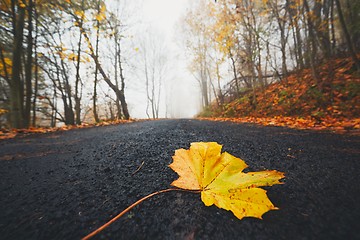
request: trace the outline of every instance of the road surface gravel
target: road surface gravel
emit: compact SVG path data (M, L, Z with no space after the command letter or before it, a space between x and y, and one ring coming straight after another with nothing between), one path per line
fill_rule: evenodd
M146 195L159 190L169 188L171 182L178 177L168 166L176 149L189 148L190 142L205 141L215 141L223 145L223 150L246 161L249 171L275 169L286 173L285 184L267 187L269 199L281 209L266 213L261 220L253 218L238 219L230 212L213 206L207 207L202 203L199 194L183 192L167 192L149 199L138 206L95 237L94 239L297 239L360 239L360 136L289 129L280 127L266 127L249 124L241 124L184 119L151 121L25 136L0 141L0 239L80 239L109 220L135 201Z

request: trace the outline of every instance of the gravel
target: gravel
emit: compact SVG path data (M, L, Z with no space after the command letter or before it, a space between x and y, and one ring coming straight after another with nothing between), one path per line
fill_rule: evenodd
M360 239L360 136L355 136L243 124L182 119L151 121L25 136L0 141L0 239L79 239L102 225L138 199L158 190L169 188L171 182L178 177L168 166L176 149L189 148L190 142L205 141L214 141L223 145L223 150L243 159L249 166L248 171L275 169L286 173L285 184L267 187L269 199L280 209L263 214L263 220L252 218L237 219L231 212L213 206L207 207L202 203L199 194L183 192L168 192L153 197L142 203L97 235L93 239L278 239Z

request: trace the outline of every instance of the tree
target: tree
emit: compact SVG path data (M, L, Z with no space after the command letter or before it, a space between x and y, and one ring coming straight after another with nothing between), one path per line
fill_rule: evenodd
M162 92L163 84L167 69L167 60L165 54L166 50L164 46L160 45L160 37L156 38L147 34L142 40L140 51L141 61L143 76L145 80L147 102L146 111L147 117L155 119L159 118L160 105L160 100Z
M355 62L357 70L359 70L360 72L360 63L357 57L355 48L351 38L348 30L347 25L344 18L342 8L339 0L333 0L335 1L338 13L339 19L341 26L343 32L346 40L347 47L354 62Z
M121 103L124 116L125 119L130 119L130 117L124 93L114 84L112 83L110 79L105 72L97 56L96 55L93 47L89 37L87 33L84 28L80 28L81 32L83 35L88 45L88 47L90 51L90 55L91 57L94 61L99 71L103 78L110 88L114 91L116 95L119 99ZM76 18L76 21L79 21L79 18Z
M121 29L124 27L119 20L115 15L116 14L111 14L108 23L109 24L111 33L109 37L113 39L114 53L114 72L115 84L118 89L119 87L119 77L120 79L120 91L124 93L125 89L125 78L123 65L122 46L122 41L123 35L122 37ZM115 101L117 110L117 118L120 119L122 118L122 114L121 103L120 99L117 96Z
M211 88L209 73L210 63L210 59L209 55L212 47L209 31L210 22L208 21L210 14L210 10L209 5L206 4L205 1L201 1L195 5L195 10L188 12L185 17L183 21L184 22L182 32L186 35L185 42L187 53L190 57L191 61L189 64L189 69L192 74L199 84L201 96L202 105L204 108L209 106L211 99L211 95L210 86Z
M93 113L95 122L97 122L98 123L100 121L97 110L97 94L98 74L98 68L96 63L95 66L94 84L93 91ZM100 28L100 22L101 18L97 16L101 16L100 0L97 3L97 13L96 17L95 18L96 30L96 34L95 53L97 59L99 56L99 48Z
M222 52L223 62L229 63L229 69L230 80L227 86L231 89L225 92L231 99L242 96L242 92L252 91L252 96L249 100L253 108L256 108L257 93L263 89L268 83L277 80L287 79L287 75L295 70L301 70L305 68L310 68L320 95L328 83L331 83L334 76L331 62L337 54L343 54L347 52L353 59L358 69L359 61L356 54L360 42L356 36L360 35L360 26L357 11L360 7L359 1L339 0L269 0L261 1L239 0L215 1L199 2L195 5L195 10L189 10L184 21L186 33L194 38L188 37L186 48L190 51L192 71L196 79L202 84L204 78L215 79L214 71L208 71L206 78L203 72L203 65L209 69L216 65L213 58L208 58L216 51ZM325 62L329 62L326 76L319 73L319 65ZM206 43L200 39L202 34L206 35ZM226 74L217 79L227 79ZM201 98L206 99L203 90ZM214 94L215 98L219 102L218 97ZM300 77L297 81L303 81ZM215 85L208 81L209 85Z
M23 95L24 97L21 75L22 68L21 57L23 53L23 41L25 18L25 9L26 7L24 3L13 0L11 1L13 12L13 31L14 35L13 38L12 65L12 75L10 85L10 120L12 128L24 128L23 107Z
M27 32L28 30L27 43L26 55L27 57L25 67L25 83L26 91L25 106L23 116L24 114L24 121L23 126L25 127L29 127L30 125L31 114L32 92L32 81L33 53L33 49L34 45L33 40L33 8L34 10L33 1L31 0L28 1L27 12L28 19Z
M36 0L5 0L0 2L0 96L1 122L5 118L9 125L16 128L28 127L30 123L34 124L54 125L58 120L68 124L80 124L87 114L87 101L83 86L91 77L95 78L94 87L93 110L98 122L100 117L96 111L97 100L101 97L97 95L97 88L101 76L116 95L117 117L130 118L125 97L125 82L123 60L121 56L120 43L121 35L119 30L115 37L110 34L113 27L120 28L119 20L115 15L111 21L107 21L107 14L111 15L106 9L105 2L101 0L48 1ZM116 71L115 76L101 65L100 58L104 56L99 48L110 39L115 39L115 47L112 51L116 57ZM95 63L95 73L89 73L89 59L88 53ZM115 83L110 82L111 77L115 79ZM3 112L9 112L8 116Z
M75 88L75 92L74 96L75 100L75 115L76 117L75 121L77 125L81 124L81 92L79 88L81 83L80 72L81 55L82 49L82 35L80 30L79 33L78 47L77 51L75 64L76 62L76 71ZM80 28L82 28L84 23L85 14L81 14L80 16L80 20L78 23ZM85 4L84 0L81 0L79 8L79 10L81 13L85 11Z
M130 117L129 112L127 107L127 103L125 97L124 90L119 89L116 85L117 84L112 83L109 77L105 72L99 59L94 48L90 38L88 34L89 30L86 29L82 23L81 25L81 19L76 12L70 12L71 16L73 17L75 21L75 25L78 27L86 42L88 47L90 57L92 58L95 63L96 67L102 76L104 80L112 90L113 90L117 97L120 101L122 109L123 114L125 119L129 119ZM86 13L82 12L81 10L80 15L81 16ZM105 13L101 13L99 14L103 14Z

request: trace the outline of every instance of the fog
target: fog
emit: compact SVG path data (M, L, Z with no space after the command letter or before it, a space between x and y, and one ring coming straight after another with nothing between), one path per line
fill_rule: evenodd
M200 96L198 83L191 75L188 70L188 64L180 34L179 27L179 23L180 19L185 13L190 0L133 0L131 1L121 1L123 5L119 12L120 16L126 26L126 38L124 38L124 44L128 49L124 52L123 56L127 63L125 71L125 76L127 80L125 93L131 117L136 118L147 118L146 110L147 108L146 79L144 69L144 54L150 54L156 50L161 51L160 55L165 59L165 64L161 79L161 83L159 107L159 118L190 118L197 114L200 110ZM121 8L118 1L109 1L107 6ZM159 84L156 81L156 88Z

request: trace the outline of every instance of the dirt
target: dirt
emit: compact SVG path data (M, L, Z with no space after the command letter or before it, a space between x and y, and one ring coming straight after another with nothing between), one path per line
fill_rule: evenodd
M275 169L286 173L285 184L267 187L269 199L281 209L265 213L263 220L251 218L239 220L230 212L214 207L206 207L201 201L199 194L180 192L170 192L150 198L132 210L93 239L360 239L360 181L359 177L360 161L360 136L326 133L223 122L213 122L183 119L153 121L33 135L0 141L0 239L79 239L105 223L135 201L148 194L163 189L170 188L170 183L178 177L168 166L172 161L171 157L177 148L188 148L191 142L202 141L216 141L223 145L224 150L246 161L251 171Z

